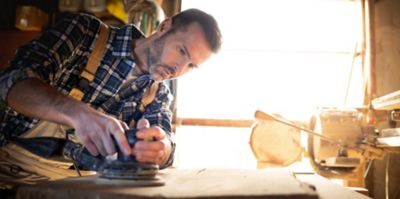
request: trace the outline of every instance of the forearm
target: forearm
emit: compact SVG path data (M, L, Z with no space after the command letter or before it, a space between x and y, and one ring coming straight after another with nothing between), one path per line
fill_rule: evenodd
M95 110L82 102L73 99L60 93L57 90L35 78L31 78L19 81L12 86L7 95L7 101L10 107L14 108L16 111L25 115L42 119L69 126L75 129L75 133L83 145L88 149L91 154L96 156L100 153L103 155L108 155L116 153L111 134L117 141L119 146L126 155L130 155L130 148L124 134L124 129L120 121Z
M28 116L46 120L69 126L73 126L73 113L77 108L82 107L82 103L62 94L54 88L46 84L40 80L35 78L30 78L23 80L19 81L14 84L9 91L7 97L7 101L8 105L18 112Z

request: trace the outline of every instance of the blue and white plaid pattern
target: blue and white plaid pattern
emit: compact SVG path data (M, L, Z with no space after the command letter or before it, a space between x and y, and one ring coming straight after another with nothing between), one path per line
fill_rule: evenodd
M39 78L67 95L72 88L77 87L81 70L85 67L100 26L100 20L86 14L76 14L64 18L53 28L47 31L37 38L18 49L16 54L6 70L0 73L0 94L1 100L6 101L8 91L15 82L25 79L34 77ZM166 131L168 137L172 140L171 120L172 114L169 108L172 100L172 96L168 87L164 82L160 84L155 100L141 113L138 106L145 90L152 81L149 75L142 75L129 84L125 81L136 64L132 54L131 44L132 38L144 37L142 33L132 25L126 25L120 28L110 27L110 33L104 57L95 75L95 79L90 84L82 100L94 108L113 116L129 124L133 120L137 120L143 117L147 118L151 125L158 125ZM36 125L39 120L19 114L7 105L0 122L0 146L6 144L5 136L19 136Z

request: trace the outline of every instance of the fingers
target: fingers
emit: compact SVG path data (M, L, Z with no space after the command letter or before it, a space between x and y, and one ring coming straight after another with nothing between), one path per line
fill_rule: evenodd
M112 118L108 120L103 122L104 125L93 125L83 129L76 132L81 142L87 149L92 155L96 156L100 154L103 156L111 155L116 153L116 144L119 149L126 155L131 155L131 148L128 143L125 136L124 129L127 129L128 127L126 124L118 120Z
M149 142L145 141L140 141L135 144L135 154L137 161L142 162L152 163L161 164L166 154L165 150L166 146L164 142L160 141Z
M148 120L144 118L141 118L137 123L137 129L142 129L149 128L150 126L150 124Z
M152 151L157 151L162 150L166 147L165 146L164 142L160 141L155 141L151 142L145 141L139 141L135 143L135 149L138 153L138 151L143 151L147 150Z
M151 127L150 129L150 124L148 120L144 118L143 118L139 120L137 124L137 129L139 130L136 134L136 136L140 139L142 139L148 141L153 141L154 139L159 140L163 139L165 136L162 135L163 130L157 127ZM138 135L139 132L139 137Z
M129 128L128 127L125 123L122 123L126 125L117 125L115 129L111 131L111 134L114 138L117 143L120 150L127 156L131 154L131 148L126 138L124 130ZM114 146L114 144L112 140L111 139L111 146ZM116 152L111 153L112 154ZM108 144L110 143L106 143Z
M102 139L101 141L100 136L96 136L96 131L92 131L78 131L76 132L81 142L91 154L95 156L99 155L99 153L102 155L106 154L105 148L103 146Z
M147 163L162 164L164 159L165 153L164 151L156 151L158 152L150 151L145 151L147 152L140 153L137 155L136 156L136 160L143 163Z
M121 121L120 122L120 123L124 130L128 130L129 128L127 124L125 122Z
M100 154L104 156L115 153L115 149L114 144L111 137L107 132L102 129L98 128L92 128L92 129L81 132L79 132L81 135L80 139L82 144L83 144L92 155L96 156Z
M93 134L92 133L91 142L93 142L94 143L98 151L102 156L106 156L108 154L113 152L111 151L115 151L115 147L112 145L113 146L108 146L107 144L107 140L103 137L105 136L100 136Z
M150 125L149 121L145 118L141 118L137 123L135 122L137 121L133 120L129 123L129 128L132 129L141 129L150 127Z
M99 155L99 153L96 147L92 142L87 142L89 143L84 144L86 149L88 150L91 155L95 156Z
M100 151L100 153L104 156L110 155L116 153L116 147L113 140L112 140L111 136L105 136L99 141L98 142L98 147Z
M152 140L154 137L157 140L161 140L165 138L165 132L160 127L156 126L153 126L149 128L140 129L136 134L137 138L145 140Z
M95 110L90 107L83 106L82 110L73 115L71 125L75 129L75 133L79 140L87 149L91 154L96 156L99 154L103 155L103 156L115 154L116 150L116 144L119 148L125 155L130 155L131 151L130 147L127 140L125 136L125 129L129 129L128 128L127 124L111 116L105 114L101 112Z
M167 147L165 143L168 142L165 138L166 138L164 130L157 126L150 127L148 120L144 119L140 119L137 124L139 131L137 131L136 136L140 141L136 142L134 147L132 151L135 156L137 161L144 163L162 164L168 155L166 151L168 151Z

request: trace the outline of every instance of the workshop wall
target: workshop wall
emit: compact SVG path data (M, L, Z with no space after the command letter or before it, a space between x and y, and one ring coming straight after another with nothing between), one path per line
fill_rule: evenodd
M376 67L376 91L377 97L399 90L400 90L400 77L399 79L400 70L400 1L396 0L380 0L375 3L374 11L375 19L374 23L375 27Z
M375 0L374 13L375 38L376 74L376 93L378 97L400 90L400 11L400 1L396 0ZM383 160L374 160L366 180L366 184L369 191L370 196L375 199L386 199L386 187L389 194L389 198L397 199L400 198L400 167L398 166L400 163L400 154L391 154L386 156ZM388 181L386 185L386 179L388 176Z

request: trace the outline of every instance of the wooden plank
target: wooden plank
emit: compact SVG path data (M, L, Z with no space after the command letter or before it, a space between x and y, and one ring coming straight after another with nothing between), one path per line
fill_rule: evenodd
M399 109L400 107L400 90L393 92L375 99L372 102L373 106L375 109L386 110L390 110Z
M99 183L96 176L73 178L49 182L44 182L33 186L25 185L17 188L16 198L63 198L67 199L74 198L169 198L278 198L285 198L314 199L318 198L317 193L309 186L298 181L291 172L279 169L265 169L261 170L251 169L194 169L190 170L176 169L167 169L160 172L160 177L165 180L165 186L143 187L136 187L126 184L114 185Z

